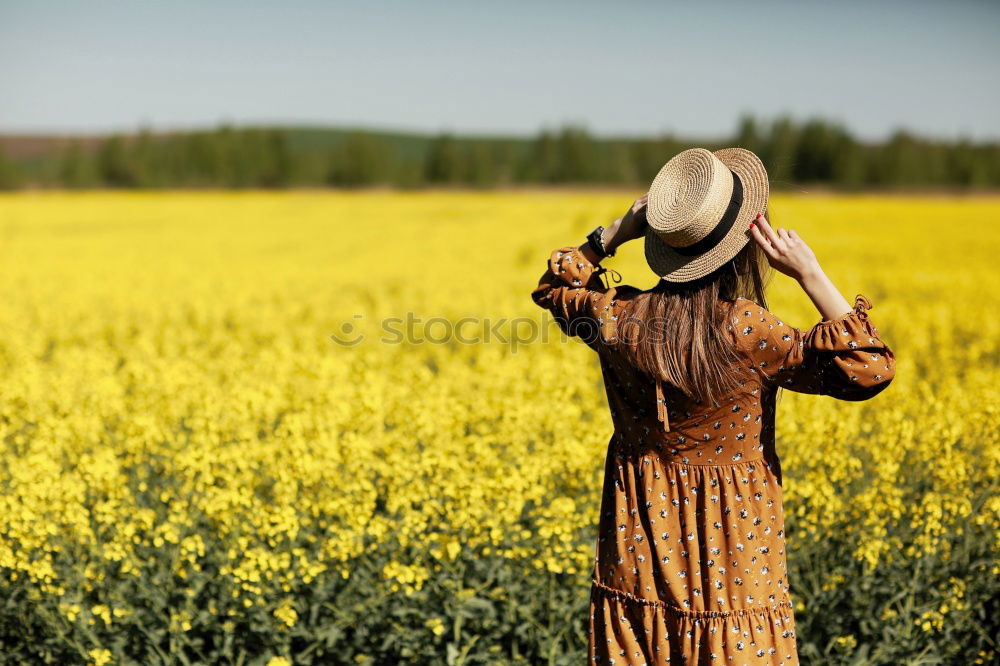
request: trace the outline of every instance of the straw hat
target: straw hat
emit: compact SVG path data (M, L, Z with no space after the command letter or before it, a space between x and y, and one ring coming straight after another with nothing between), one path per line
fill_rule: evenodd
M707 275L734 257L750 239L748 232L750 222L765 211L769 193L767 173L761 160L752 152L741 148L727 148L713 152L698 147L681 152L664 165L653 181L648 194L646 217L648 224L645 240L645 255L650 268L666 282L688 282Z

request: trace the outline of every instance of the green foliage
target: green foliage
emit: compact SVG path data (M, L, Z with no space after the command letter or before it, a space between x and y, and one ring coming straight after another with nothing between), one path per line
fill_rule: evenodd
M838 535L850 534L850 526L831 530L819 541L796 540L795 519L791 519L789 533L792 544L788 557L792 593L806 602L795 610L799 652L803 664L838 666L889 664L938 665L992 663L1000 652L1000 585L989 543L996 537L995 528L966 519L951 527L949 554L915 556L895 561L883 561L871 571L852 557L853 540ZM893 524L892 528L905 544L919 539L920 525ZM980 505L995 491L995 486L981 488Z
M128 187L137 185L139 180L138 175L138 166L133 158L136 154L126 150L123 138L118 135L114 135L102 144L97 157L99 175L103 183L110 187Z
M327 180L329 184L353 187L388 183L391 179L391 159L390 152L383 139L369 132L357 132L348 139L344 145L331 156L330 167Z
M19 172L12 162L8 160L2 146L0 146L0 190L15 189L21 185L21 178Z
M368 131L285 128L236 128L226 124L209 131L155 134L145 127L134 135L112 135L89 147L77 141L36 161L5 160L0 152L0 190L29 185L52 185L63 187L161 188L170 187L278 188L288 186L455 186L490 187L509 184L648 184L667 160L685 147L701 146L711 149L737 145L758 153L767 166L773 190L816 183L839 189L879 188L966 187L986 188L1000 186L1000 143L932 142L899 130L882 144L862 144L841 125L815 117L798 124L786 115L765 123L750 115L742 116L733 137L720 141L690 141L668 135L640 139L598 138L579 125L541 131L535 138L493 137L460 137L449 133L427 136Z
M107 187L118 188L201 187L249 188L278 188L288 184L296 168L295 158L289 149L286 133L281 131L247 128L239 129L224 125L213 131L157 135L146 129L133 136L113 135L100 142L96 149L88 151L79 141L74 141L54 158L55 165L53 169L55 184L68 188Z
M463 178L463 156L454 138L448 134L442 134L431 143L426 162L426 180L430 183L459 183Z
M95 164L83 151L79 142L73 142L66 150L61 157L58 168L58 180L63 186L71 189L92 187L98 184L98 176L95 170Z
M288 655L294 664L580 664L586 656L589 578L586 574L555 574L535 567L531 561L514 561L470 551L451 561L437 562L421 552L387 544L349 564L351 575L346 580L333 570L290 590L299 621L290 629L274 616L277 606L245 605L211 559L211 553L224 552L224 546L207 541L203 570L180 580L168 567L171 557L159 552L139 578L128 576L102 582L103 592L121 600L131 614L108 625L91 609L96 600L66 600L81 605L80 615L72 621L48 600L43 603L24 579L4 578L7 601L0 609L0 647L7 663L84 663L88 649L101 644L128 658L121 664L264 664L273 656ZM866 571L851 555L852 544L833 533L821 543L798 543L789 555L794 592L808 602L795 610L801 663L828 666L895 664L933 665L970 664L998 650L1000 581L990 573L989 535L969 521L968 530L954 539L954 551L949 558L916 558ZM403 555L430 568L432 575L418 590L397 590L382 574L383 567ZM965 607L949 610L943 623L929 631L921 627L926 618L951 597L956 580L964 586ZM76 566L67 560L66 573Z

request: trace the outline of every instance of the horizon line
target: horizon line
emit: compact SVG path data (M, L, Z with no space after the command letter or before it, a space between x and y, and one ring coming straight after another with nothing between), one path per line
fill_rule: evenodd
M446 128L431 128L391 124L372 124L327 122L316 120L220 119L193 123L171 123L160 125L142 121L128 127L113 125L101 128L91 127L0 127L0 136L13 137L38 137L64 139L77 138L100 138L118 135L134 135L146 131L157 134L212 131L223 127L298 130L338 130L427 137L431 138L446 135L458 138L492 140L535 138L544 132L558 133L566 129L583 129L593 138L601 140L646 140L660 138L714 142L729 139L739 131L739 123L731 130L710 135L686 135L672 128L632 133L608 132L593 129L585 123L569 120L557 125L543 124L533 131L513 130L481 130ZM918 131L901 124L879 138L860 137L847 123L837 119L813 114L798 116L788 113L767 116L750 115L764 130L776 121L787 118L794 124L801 125L813 121L820 121L843 129L859 143L883 143L900 132L923 140L977 144L1000 143L1000 135L989 137L976 137L967 132L959 131L950 136Z

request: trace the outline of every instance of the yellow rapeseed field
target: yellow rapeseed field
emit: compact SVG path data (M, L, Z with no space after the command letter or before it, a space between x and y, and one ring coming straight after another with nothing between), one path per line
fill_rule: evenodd
M552 248L581 242L586 231L621 214L637 192L401 193L22 193L0 196L0 426L4 445L0 476L0 570L4 583L0 652L21 663L45 658L68 663L446 663L575 663L579 658L604 455L611 430L596 356L581 343L567 340L529 298ZM860 405L786 393L779 404L778 449L783 462L791 573L804 657L819 663L968 663L993 659L1000 571L1000 469L997 296L1000 292L1000 198L779 195L772 199L774 225L794 228L810 243L847 299L862 292L874 302L871 317L897 354L897 378L883 394ZM807 298L790 279L774 276L769 307L800 328L819 321ZM650 287L655 281L636 243L608 262L631 284ZM904 661L921 651L942 660Z

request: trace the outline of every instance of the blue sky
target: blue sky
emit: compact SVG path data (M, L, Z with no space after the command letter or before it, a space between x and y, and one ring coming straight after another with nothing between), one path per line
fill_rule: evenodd
M784 111L799 119L817 115L842 122L863 138L880 139L899 126L934 137L1000 138L1000 2L986 0L790 2L507 1L239 2L220 0L157 2L85 2L0 0L0 131L95 131L202 126L224 121L329 124L472 133L528 133L569 122L584 124L596 133L637 135L665 131L705 138L730 134L744 111L769 119Z

